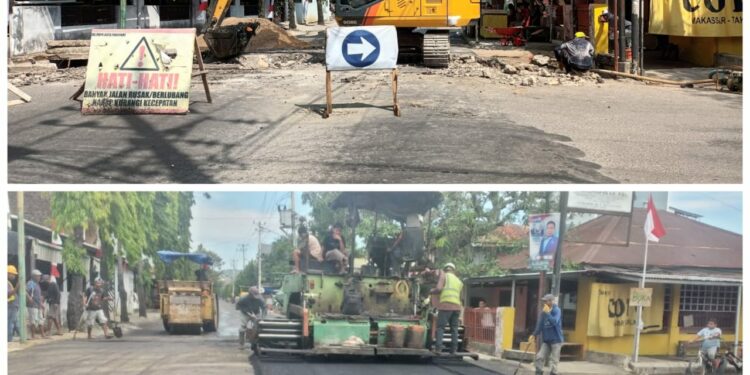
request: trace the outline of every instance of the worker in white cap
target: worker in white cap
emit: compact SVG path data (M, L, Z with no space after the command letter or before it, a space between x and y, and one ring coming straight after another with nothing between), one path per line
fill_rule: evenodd
M455 354L458 349L458 333L459 317L462 309L461 300L461 295L463 287L463 283L455 274L456 266L450 262L445 264L437 285L431 292L433 294L439 294L439 302L437 308L438 314L434 352L439 355L442 352L444 331L446 325L450 325L451 333L451 346L450 350L451 354Z
M46 338L43 325L43 305L42 292L40 284L42 274L39 270L35 269L31 273L31 278L27 283L26 287L27 291L27 298L28 322L29 331L31 334L31 339L35 339L35 332L38 332L42 338Z

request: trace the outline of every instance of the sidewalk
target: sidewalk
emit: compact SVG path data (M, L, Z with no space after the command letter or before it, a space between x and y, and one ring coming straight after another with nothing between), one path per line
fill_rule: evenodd
M14 337L14 341L8 343L8 353L27 349L35 346L63 341L72 340L74 335L74 331L65 332L60 336L54 335L48 336L44 339L38 338L34 340L28 340L23 344L21 344L18 337ZM131 315L129 323L119 323L124 335L130 332L142 329L139 325L160 320L159 310L149 310L147 313L147 318L139 318L136 313ZM101 328L94 327L92 334L94 340L98 340L103 339L103 334ZM87 334L84 327L76 336L76 340L86 340ZM56 333L56 329L52 326L51 331ZM66 327L61 328L65 331Z
M558 370L558 374L563 375L600 375L604 374L611 375L621 375L630 374L630 372L618 367L611 365L607 365L584 361L565 361L559 363ZM474 364L486 369L502 373L506 373L514 371L520 366L518 361L499 358L482 354L479 354L481 360L477 361L467 360ZM533 363L523 362L517 375L534 375L535 371ZM548 373L549 369L547 367L544 373Z

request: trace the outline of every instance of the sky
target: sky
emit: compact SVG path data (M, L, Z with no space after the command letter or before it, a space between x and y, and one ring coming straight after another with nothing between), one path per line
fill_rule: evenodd
M270 243L283 235L280 226L280 216L278 210L279 205L290 207L290 192L278 192L210 192L210 198L206 198L202 192L194 193L196 203L192 210L193 218L191 224L192 246L194 250L200 244L219 255L224 262L224 269L231 268L232 259L236 259L238 269L242 261L242 253L238 251L242 244L246 244L245 262L249 262L257 256L258 238L257 228L259 221L267 229L263 231L262 243ZM300 192L296 192L297 214L308 215L311 209L301 204Z
M258 222L262 222L265 228L262 238L263 243L270 243L282 236L278 206L290 206L290 192L280 192L210 192L210 198L206 198L203 193L195 193L196 204L192 210L193 218L191 227L193 250L200 244L218 254L224 261L224 269L231 268L232 259L236 260L238 269L242 261L242 253L237 251L241 244L247 244L246 262L257 256L258 237L257 230ZM701 222L737 233L742 233L742 194L738 192L675 192L669 194L669 206L702 215ZM298 215L309 216L311 208L301 203L300 192L295 192Z

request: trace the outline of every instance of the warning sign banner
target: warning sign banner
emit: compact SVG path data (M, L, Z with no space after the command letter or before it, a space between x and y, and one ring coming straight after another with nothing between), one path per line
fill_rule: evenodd
M92 32L82 109L83 114L138 113L186 113L188 110L194 51L195 29L105 30L95 29Z
M649 28L649 32L655 34L695 37L741 37L743 28L742 11L743 0L660 0L651 2L651 13Z

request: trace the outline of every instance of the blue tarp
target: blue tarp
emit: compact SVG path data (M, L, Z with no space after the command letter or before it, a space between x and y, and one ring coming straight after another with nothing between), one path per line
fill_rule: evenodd
M180 258L186 258L191 261L200 264L207 264L211 265L213 261L211 257L205 254L201 253L186 253L168 250L158 250L157 253L160 259L166 263L169 264L176 260Z

